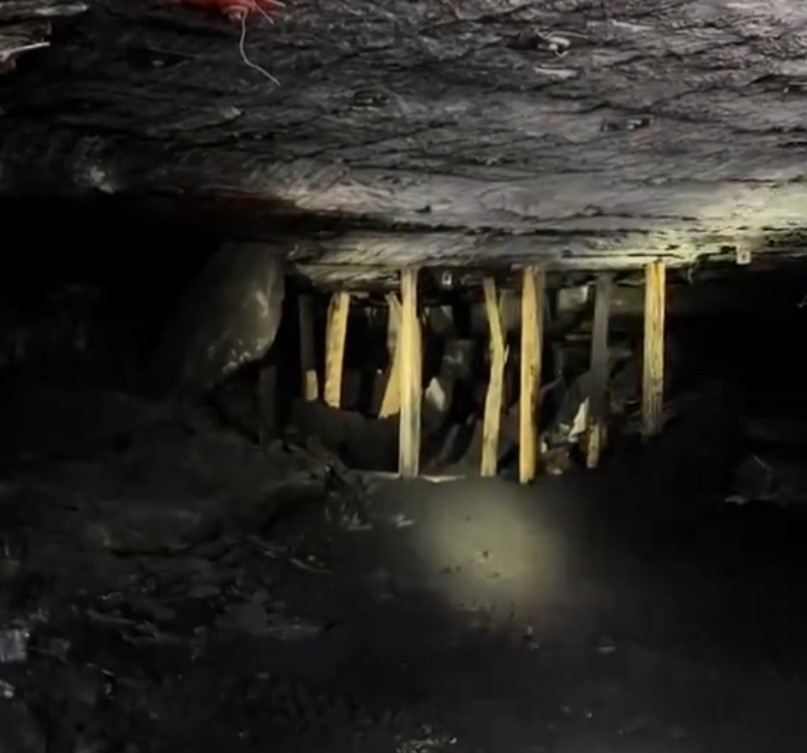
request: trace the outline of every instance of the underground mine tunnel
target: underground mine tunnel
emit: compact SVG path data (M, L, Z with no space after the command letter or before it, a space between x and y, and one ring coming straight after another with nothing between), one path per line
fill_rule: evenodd
M663 1L349 0L0 0L0 206L4 258L0 289L0 753L212 753L251 750L418 753L761 753L805 750L807 470L805 182L803 125L805 8L796 2Z

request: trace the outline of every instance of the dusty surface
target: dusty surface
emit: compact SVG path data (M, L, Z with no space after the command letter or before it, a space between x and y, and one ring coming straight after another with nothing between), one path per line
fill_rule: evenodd
M524 490L503 482L431 485L366 481L328 469L307 455L277 446L259 448L218 430L205 419L116 399L115 430L86 432L75 423L70 443L50 437L44 454L30 435L23 456L7 461L0 487L0 749L1 753L268 750L656 753L802 751L807 743L803 579L803 522L799 516L757 508L714 507L673 497L659 457L630 460L598 476L566 476Z

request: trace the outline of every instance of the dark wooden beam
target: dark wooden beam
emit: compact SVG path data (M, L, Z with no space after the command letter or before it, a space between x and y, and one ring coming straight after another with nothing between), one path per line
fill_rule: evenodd
M313 301L311 296L302 294L298 298L298 316L300 359L300 368L303 396L306 401L316 401L319 397L319 379L316 366L314 326Z
M591 386L590 390L587 421L586 463L588 468L596 468L599 464L601 453L605 442L608 423L608 392L609 370L608 348L610 307L613 283L611 275L604 273L597 276L594 315L591 339L590 360Z

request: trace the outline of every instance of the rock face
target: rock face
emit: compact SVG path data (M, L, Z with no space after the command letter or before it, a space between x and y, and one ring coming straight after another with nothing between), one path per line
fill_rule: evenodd
M239 28L218 16L163 3L105 0L55 48L8 80L0 129L1 191L55 188L67 193L158 193L184 200L204 198L248 218L251 233L277 238L282 218L305 218L281 229L298 241L293 254L299 262L384 269L417 261L436 265L549 261L560 267L632 266L662 257L671 264L687 264L700 256L792 252L803 244L807 142L802 138L806 5L792 0L697 0L670 2L659 0L487 0L295 1L271 27L255 21L248 38L249 56L281 81L278 87L244 64L238 53ZM343 232L315 236L313 230L335 228Z
M80 14L88 8L87 4L76 0L0 0L0 72L14 68L18 56L26 52L48 47L51 30L50 19Z
M182 299L175 317L168 326L155 360L155 372L160 387L169 394L191 398L204 393L241 366L264 356L273 344L281 319L285 285L282 261L271 254L262 243L232 242L224 245L210 260Z

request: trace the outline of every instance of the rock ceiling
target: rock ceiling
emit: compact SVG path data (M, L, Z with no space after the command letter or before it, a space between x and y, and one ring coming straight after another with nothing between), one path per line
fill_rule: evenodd
M373 268L417 262L447 264L549 262L562 267L630 266L661 256L673 264L689 264L698 257L750 252L789 255L802 253L807 161L807 5L799 0L342 0L290 0L273 26L256 16L248 22L245 52L281 82L276 86L244 63L239 52L240 25L213 13L146 0L97 0L89 12L71 21L49 49L30 56L3 84L0 126L0 191L55 191L71 195L156 195L238 219L240 232L267 239L299 261Z
M0 72L6 72L14 68L18 57L27 52L48 47L51 30L51 20L76 15L87 10L87 4L73 0L0 0Z

